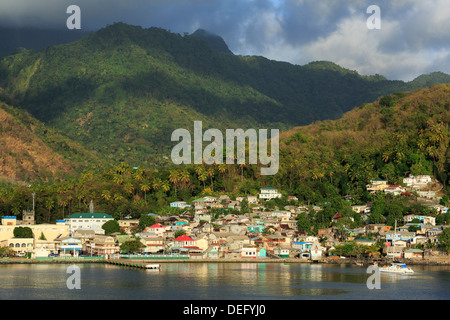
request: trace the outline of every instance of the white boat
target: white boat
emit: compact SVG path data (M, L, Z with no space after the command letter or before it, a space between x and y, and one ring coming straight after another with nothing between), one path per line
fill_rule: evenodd
M380 272L388 273L405 274L413 274L414 272L411 268L407 267L406 264L397 261L393 261L391 265L392 266L384 266L380 268L379 267ZM397 220L395 220L394 235L393 242L392 240L392 245L395 246L395 237L397 233L396 232Z
M379 267L380 272L390 273L405 274L413 274L414 272L411 268L407 267L406 264L398 262L394 262L390 265L392 266L384 266L380 268Z

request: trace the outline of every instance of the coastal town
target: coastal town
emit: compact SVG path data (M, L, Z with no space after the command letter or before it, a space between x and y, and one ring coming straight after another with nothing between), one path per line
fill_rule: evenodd
M179 201L170 203L170 207L178 209L179 215L148 214L145 218L153 223L136 232L136 228L144 218L134 219L128 216L116 221L110 214L95 212L93 205L88 213L74 213L53 224L35 224L34 210L24 210L21 221L15 216L2 216L0 230L0 246L2 250L2 261L58 261L66 259L107 259L116 258L197 261L283 261L287 259L300 262L341 262L350 259L407 259L417 262L433 261L437 263L449 263L448 255L440 249L440 237L450 225L436 223L437 217L447 214L449 208L439 203L434 191L419 191L433 182L429 176L410 177L404 178L404 186L389 185L386 180L372 180L366 189L374 193L379 192L400 197L419 193L424 203L429 202L430 215L407 214L393 226L382 223L371 223L371 204L351 205L352 210L360 214L365 223L362 227L350 228L338 221L345 218L339 212L335 214L329 227L319 229L315 235L298 229L298 215L303 214L307 215L322 210L318 205L288 205L283 208L267 209L265 202L284 196L278 189L270 187L261 188L259 195L231 198L225 194L218 196L205 196L194 200L190 203ZM119 226L119 231L107 232L104 226L112 221ZM290 203L298 202L295 196L287 196ZM245 214L238 214L243 206L249 209ZM26 228L32 232L27 236L23 235ZM132 247L126 245L134 242L139 245Z

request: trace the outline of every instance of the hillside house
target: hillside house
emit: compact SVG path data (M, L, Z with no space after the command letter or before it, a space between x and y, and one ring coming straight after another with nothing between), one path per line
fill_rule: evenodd
M431 177L428 175L420 175L416 176L410 175L409 176L403 179L403 183L407 185L408 187L412 187L416 186L421 187L425 186L432 181Z
M436 224L435 221L435 217L428 216L422 215L418 215L410 214L404 216L403 219L405 223L410 223L414 220L416 219L420 222L419 223L426 225L430 225L434 226Z
M384 189L384 193L389 194L393 194L395 196L399 195L406 191L407 190L403 187L398 185L391 185Z
M372 193L374 193L383 190L388 187L388 185L387 180L381 179L374 179L370 181L370 183L366 185L366 189Z
M175 208L181 209L188 208L192 206L183 201L175 201L177 202L172 202L170 203L170 207Z
M263 200L271 200L277 198L281 198L282 196L282 194L278 192L278 189L271 187L264 187L266 188L262 188L260 194L259 193L259 198Z
M159 237L163 235L166 229L166 227L158 223L144 229L145 232L152 232Z

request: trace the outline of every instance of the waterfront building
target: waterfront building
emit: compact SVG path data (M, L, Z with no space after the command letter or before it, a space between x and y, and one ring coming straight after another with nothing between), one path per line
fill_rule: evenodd
M257 256L257 247L244 247L240 249L239 252L241 258L256 258Z
M45 257L49 257L50 254L57 254L58 252L57 243L59 242L55 241L43 240L35 240L34 245L34 253L32 257L35 258Z
M75 213L67 217L66 222L69 227L69 231L70 235L73 235L74 231L78 229L90 230L94 230L96 234L104 234L105 231L102 228L103 224L108 221L113 220L112 216L105 213Z
M4 247L8 247L12 249L13 249L16 254L24 254L29 252L33 252L34 248L34 239L32 238L10 238L0 242L0 246Z
M146 247L142 250L145 252L151 253L155 253L160 252L164 250L164 238L160 236L145 236L140 239L140 240L145 246Z
M17 221L15 216L3 216L2 219L2 224L0 227L0 241L6 240L14 237L14 229L17 227L27 227L31 229L35 240L42 237L48 240L53 240L59 237L64 236L68 236L69 232L69 227L65 224L65 220L57 220L55 224L49 224L21 225L17 225Z
M174 239L173 249L179 248L188 247L195 247L196 245L196 241L185 234Z
M111 255L112 254L119 253L119 246L117 246L114 238L110 236L102 235L96 235L92 241L86 243L86 250L89 254L101 256Z
M69 256L78 257L80 252L82 248L81 240L75 238L69 237L62 239L61 240L57 246L60 256L65 257Z

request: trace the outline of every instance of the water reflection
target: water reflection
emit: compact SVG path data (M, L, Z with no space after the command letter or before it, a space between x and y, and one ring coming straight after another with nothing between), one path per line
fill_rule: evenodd
M407 277L399 275L381 274L381 290L368 290L366 283L369 276L365 267L330 265L324 265L265 263L163 263L160 270L146 270L101 264L89 265L79 265L81 270L81 290L69 290L66 285L68 265L0 265L0 298L5 299L178 299L198 300L205 299L228 299L232 300L247 299L375 299L449 299L450 267L414 267L415 274Z

